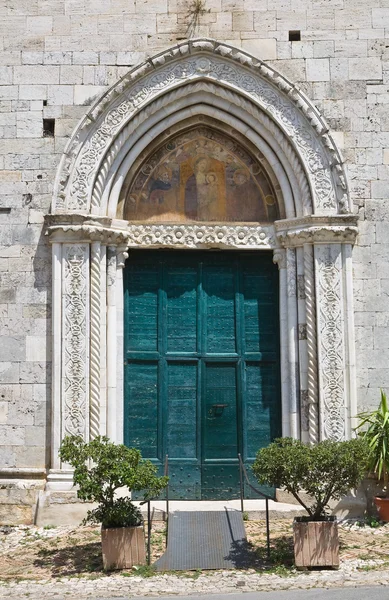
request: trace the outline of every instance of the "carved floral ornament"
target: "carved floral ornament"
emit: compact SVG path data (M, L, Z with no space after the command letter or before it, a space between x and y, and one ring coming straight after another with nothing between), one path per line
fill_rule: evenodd
M233 47L210 40L193 40L178 45L146 62L133 70L115 86L108 91L91 109L69 142L62 160L56 184L55 199L55 210L59 212L81 211L89 212L96 183L96 175L100 172L102 163L109 154L110 165L115 159L115 148L120 152L120 135L131 121L135 126L153 112L156 102L160 107L168 94L179 94L182 88L201 80L219 88L221 95L234 94L240 98L241 109L247 112L247 103L267 116L288 139L308 178L316 211L328 214L345 213L349 211L347 186L342 161L323 118L302 92L268 65Z
M353 215L330 217L309 217L277 221L272 225L226 224L134 224L102 217L79 215L51 215L46 218L47 227L46 232L52 242L88 242L99 241L103 244L128 248L151 248L204 249L208 248L233 249L272 249L302 246L307 243L345 243L354 244L357 236L357 217ZM118 222L123 227L118 229Z

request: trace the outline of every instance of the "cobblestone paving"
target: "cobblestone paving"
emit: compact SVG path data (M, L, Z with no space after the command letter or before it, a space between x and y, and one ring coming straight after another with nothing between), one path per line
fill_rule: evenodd
M0 598L39 600L54 599L114 598L125 597L213 593L230 593L238 591L258 591L365 585L389 585L389 525L374 528L345 524L340 526L341 564L339 571L328 570L300 572L293 568L290 542L291 522L279 520L272 523L272 565L264 561L264 524L260 522L246 522L248 537L258 558L255 568L243 571L225 571L154 574L147 568L118 573L105 574L102 570L98 529L89 527L60 527L49 529L30 527L0 528ZM153 560L163 552L164 524L156 522L153 533Z

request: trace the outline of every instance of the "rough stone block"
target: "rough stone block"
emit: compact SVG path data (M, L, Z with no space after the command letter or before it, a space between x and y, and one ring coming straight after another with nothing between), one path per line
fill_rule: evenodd
M0 504L0 525L29 525L33 523L33 507L31 506L20 505L10 504Z
M242 48L261 60L273 60L277 58L277 43L275 39L263 39L257 40L254 39L250 40L242 40Z
M14 66L14 83L26 85L27 84L59 84L59 66L30 65L32 66Z
M0 336L0 362L6 362L21 361L25 360L26 356L24 345L24 338L19 336Z
M308 81L330 81L330 64L329 59L307 59L306 64L307 73L306 73Z
M350 58L349 63L349 75L350 79L359 80L377 80L382 79L382 65L380 59L375 57L368 57L366 58Z
M74 89L72 85L48 85L47 99L49 104L62 106L63 105L73 104L73 95Z
M389 7L382 8L372 8L372 25L373 29L389 28Z
M106 86L82 85L75 85L74 88L74 104L79 105L84 105L86 106L91 105L94 100L106 90Z
M245 12L232 12L232 27L233 31L252 31L254 28L254 15L252 11Z
M26 360L30 362L31 361L39 361L43 362L51 360L51 348L46 337L34 336L27 336L25 340L26 348ZM1 355L1 346L0 348L0 357ZM1 344L1 337L0 342Z
M17 116L16 129L16 133L17 137L22 138L38 138L42 136L43 124L42 117L40 113L29 113L18 113Z

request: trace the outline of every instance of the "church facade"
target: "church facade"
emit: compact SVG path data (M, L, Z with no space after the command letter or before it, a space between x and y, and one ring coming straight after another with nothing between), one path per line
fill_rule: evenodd
M75 517L71 470L59 461L58 450L65 435L77 434L88 440L100 435L138 448L161 468L168 454L173 499L227 499L239 495L238 453L249 467L257 450L282 434L310 443L351 438L358 411L377 405L388 378L387 228L389 138L386 40L389 9L377 2L340 1L329 8L325 2L277 3L217 0L194 3L168 0L60 2L10 3L2 15L1 120L1 285L0 519L5 522L64 522Z

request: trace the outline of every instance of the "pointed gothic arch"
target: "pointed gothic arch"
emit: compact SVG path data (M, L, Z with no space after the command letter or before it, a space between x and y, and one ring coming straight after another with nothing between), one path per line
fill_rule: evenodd
M295 85L265 63L236 48L207 39L182 42L132 70L98 100L81 120L66 148L57 173L51 214L47 216L48 234L53 246L53 327L54 333L52 471L49 479L55 487L63 476L57 453L61 438L68 433L78 433L87 438L103 433L119 441L122 383L120 349L122 320L120 268L129 249L146 247L271 249L280 268L283 433L314 442L320 438L343 439L351 434L351 417L355 411L351 261L351 250L357 234L356 219L352 212L342 158L319 111ZM261 160L276 190L281 219L271 223L131 223L121 218L120 205L131 170L156 137L168 137L195 121L210 123L215 131L234 131Z

